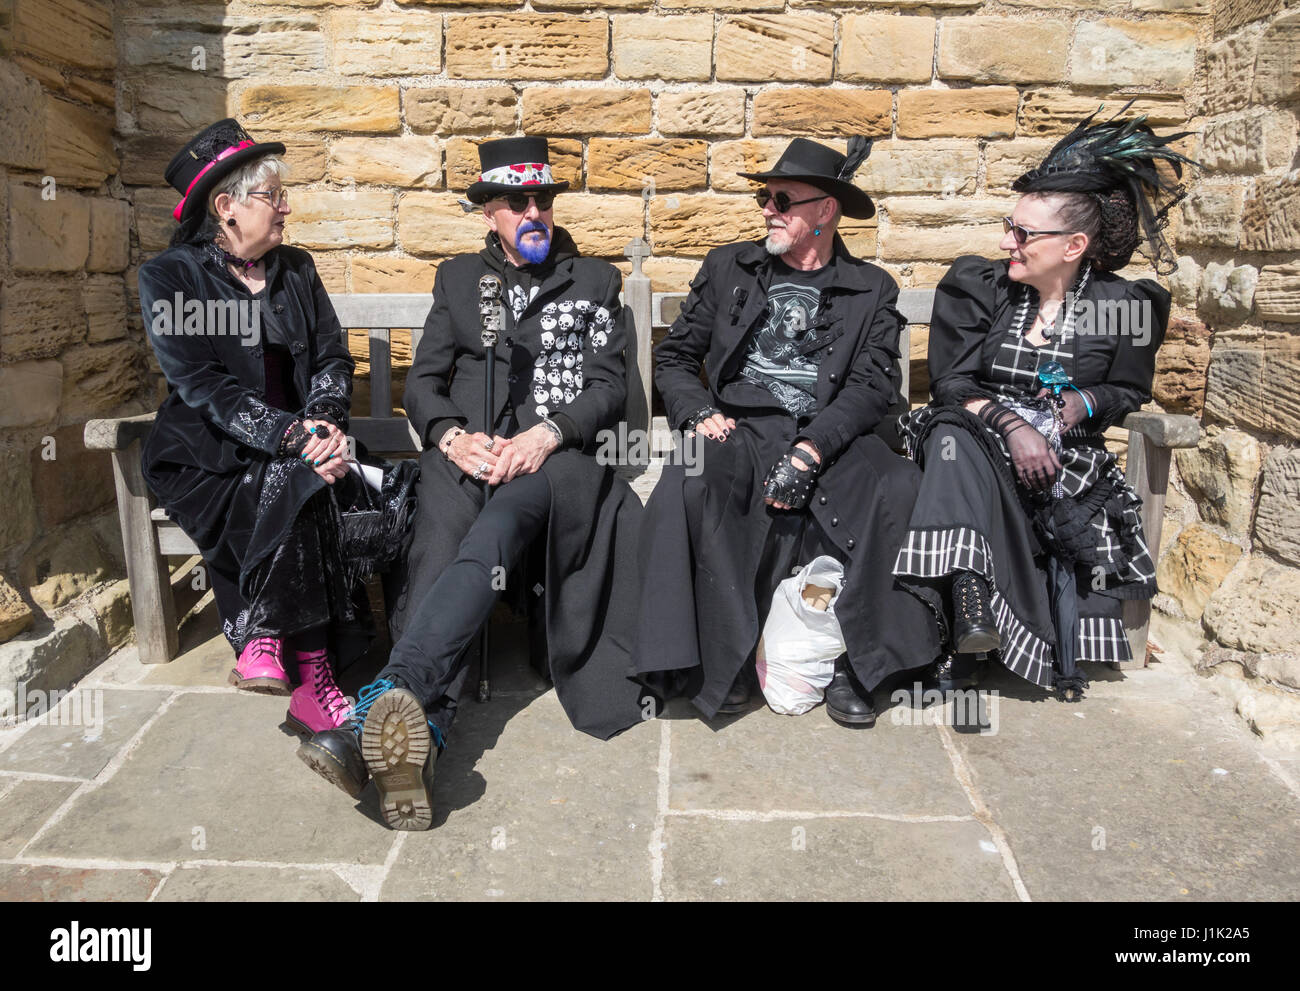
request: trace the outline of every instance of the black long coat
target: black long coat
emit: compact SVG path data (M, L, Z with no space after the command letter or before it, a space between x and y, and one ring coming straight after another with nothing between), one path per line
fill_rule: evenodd
M800 423L778 406L771 410L732 407L724 400L723 386L739 374L750 334L764 316L772 263L760 242L731 245L708 253L680 316L656 351L656 382L664 398L670 425L679 429L695 411L713 405L736 419L738 427L724 443L704 440L702 486L681 467L667 467L648 504L642 539L643 589L636 662L641 673L702 667L690 681L696 706L711 717L756 646L761 631L754 579L775 511L764 504L762 481L768 470L798 437L814 442L824 462L807 510L849 563L837 611L854 671L869 690L895 672L929 663L940 648L934 623L924 603L897 586L890 572L919 483L919 471L871 432L883 421L897 394L898 338L904 320L895 307L898 287L883 269L852 257L837 235L832 260L836 273L820 304L812 338L802 349L819 357L816 416ZM701 363L707 373L707 386L699 381Z
M255 567L281 544L305 503L327 483L303 462L274 457L285 430L297 416L325 416L347 429L353 367L338 320L308 252L282 244L266 254L266 287L255 296L229 276L223 264L198 245L184 244L170 248L139 268L139 294L148 337L170 388L142 450L142 472L159 502L195 542L208 563L233 581L246 580ZM304 408L287 412L268 404L264 346L268 339L286 348L291 357L294 389ZM257 335L240 333L250 324L229 319L242 313L238 305L258 304ZM235 305L233 311L207 307L209 302Z
M620 305L621 274L607 262L580 257L567 232L556 227L548 262L530 267L539 289L516 320L507 306L507 329L497 347L494 429L502 429L502 412L510 402L519 432L541 423L533 375L538 367L550 368L550 356L572 352L555 346L561 315L565 330L581 337L581 387L571 396L545 404L550 413L563 412L578 429L582 442L551 454L540 468L550 483L552 498L546 537L543 599L550 670L560 702L577 730L605 739L641 720L643 689L631 679L630 640L636 605L635 543L642 505L630 488L594 456L601 430L615 429L623 414L627 390L623 354L631 314ZM449 565L482 506L484 486L444 459L436 444L449 425L458 423L471 432L484 431L485 353L481 342L478 279L487 272L503 273L506 262L493 233L483 251L447 260L437 271L430 310L405 389L404 400L409 420L424 444L418 493L419 509L404 579L392 617L392 634L397 640L422 594Z

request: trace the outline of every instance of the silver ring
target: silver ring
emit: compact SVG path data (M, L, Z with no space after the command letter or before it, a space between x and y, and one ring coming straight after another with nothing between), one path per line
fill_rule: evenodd
M489 438L484 445L485 450L489 451L489 452L493 450L495 442L495 438Z
M480 480L489 469L489 465L485 462L483 462L478 465L473 474L474 480Z

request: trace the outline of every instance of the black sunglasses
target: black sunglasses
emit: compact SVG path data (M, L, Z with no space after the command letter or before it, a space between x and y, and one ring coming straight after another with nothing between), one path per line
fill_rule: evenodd
M1024 246L1030 238L1042 235L1052 235L1071 234L1075 232L1063 230L1036 230L1027 228L1012 221L1010 217L1003 217L1004 233L1012 233L1017 245Z
M793 206L829 198L829 194L798 200L791 200L787 192L781 191L774 194L766 189L760 189L754 195L760 208L766 208L769 202L774 202L779 213L786 213Z
M544 212L551 209L556 196L551 193L539 194L510 193L497 197L504 200L511 211L517 214L521 214L527 211L530 199L535 201L539 212Z

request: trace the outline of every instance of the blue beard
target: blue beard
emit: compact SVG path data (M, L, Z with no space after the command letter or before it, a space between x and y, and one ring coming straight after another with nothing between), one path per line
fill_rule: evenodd
M520 225L516 232L516 249L525 262L532 264L542 263L548 256L551 243L551 233L543 223L535 221L529 221ZM539 232L542 236L540 241L526 240L524 236L532 232Z

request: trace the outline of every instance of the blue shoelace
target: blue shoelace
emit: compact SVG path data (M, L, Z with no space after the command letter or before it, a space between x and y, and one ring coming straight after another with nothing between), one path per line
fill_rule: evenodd
M367 715L374 702L381 696L395 687L392 681L385 679L379 679L360 690L357 701L352 710L353 729L359 738ZM431 720L427 720L434 741L440 752L445 746L442 732Z

